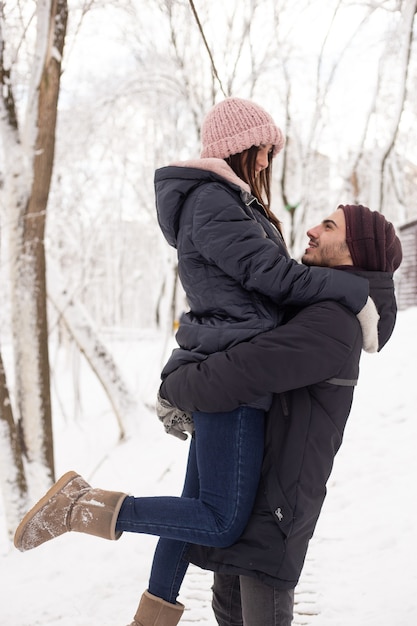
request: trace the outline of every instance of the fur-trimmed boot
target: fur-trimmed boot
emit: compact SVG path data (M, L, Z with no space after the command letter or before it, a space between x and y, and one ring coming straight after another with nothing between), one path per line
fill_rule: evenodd
M128 494L92 488L81 476L71 470L61 477L25 516L19 525L15 533L14 544L22 552L36 547L49 540L71 531L81 532L112 540L116 540L121 536L121 532L116 533L115 528L118 515L123 502Z
M180 620L184 610L184 606L180 603L172 604L145 591L142 596L133 622L129 626L176 626Z

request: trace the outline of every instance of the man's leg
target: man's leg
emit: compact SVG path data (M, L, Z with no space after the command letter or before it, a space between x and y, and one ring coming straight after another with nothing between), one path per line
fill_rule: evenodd
M243 622L244 626L291 626L293 617L294 595L294 590L280 590L265 584L254 578L244 576L240 576L240 588Z
M212 606L217 622L220 626L243 626L240 593L240 582L238 576L215 573L214 576L214 583L212 589L213 593L212 600Z

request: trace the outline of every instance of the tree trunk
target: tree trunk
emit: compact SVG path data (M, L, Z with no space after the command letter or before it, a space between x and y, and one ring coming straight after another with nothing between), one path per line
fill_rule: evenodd
M65 38L67 18L67 0L52 0L49 14L45 12L45 7L38 5L38 35L33 73L35 78L41 66L40 80L38 84L34 81L33 93L29 100L27 139L30 145L30 135L34 135L32 170L32 182L28 197L17 216L14 232L15 237L11 251L13 255L14 274L12 282L13 296L13 327L16 379L16 399L25 452L29 461L38 465L37 478L40 484L54 480L54 466L48 346L48 330L46 296L46 275L44 241L47 204L53 167L58 96L60 83L61 61Z
M0 456L0 485L3 498L8 533L11 538L16 527L23 516L26 508L27 494L27 486L23 462L20 436L13 417L13 413L7 385L5 372L1 352L0 354L0 448L2 452Z

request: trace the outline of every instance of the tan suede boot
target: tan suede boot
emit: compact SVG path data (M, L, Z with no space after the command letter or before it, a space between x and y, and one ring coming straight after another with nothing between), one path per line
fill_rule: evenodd
M145 591L142 596L133 622L129 626L176 626L180 620L185 608L181 603L171 604Z
M118 539L122 533L115 533L115 527L118 515L123 502L127 495L123 493L107 491L92 488L84 479L75 472L71 471L62 476L49 490L45 495L25 516L15 532L14 545L22 552L36 547L49 540L71 531L81 532L112 540Z

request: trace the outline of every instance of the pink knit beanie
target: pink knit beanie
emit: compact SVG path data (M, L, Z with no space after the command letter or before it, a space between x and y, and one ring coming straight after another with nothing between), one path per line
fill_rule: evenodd
M242 152L254 146L273 144L273 157L283 148L285 140L281 131L275 124L271 116L260 106L250 101L235 97L231 97L214 106L209 112L203 122L201 133L202 145L201 158L215 157L223 159Z

